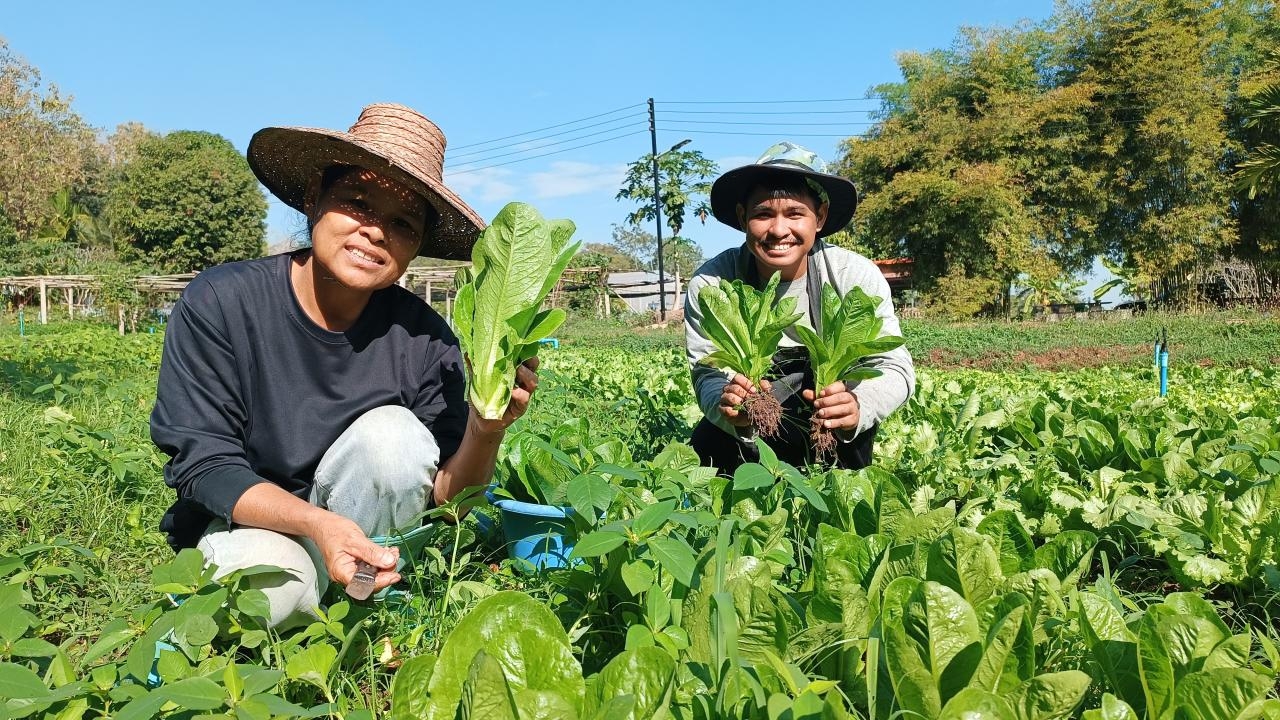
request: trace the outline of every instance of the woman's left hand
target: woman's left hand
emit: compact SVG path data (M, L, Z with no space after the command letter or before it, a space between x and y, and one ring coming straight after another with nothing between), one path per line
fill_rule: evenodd
M843 381L837 381L819 392L816 396L812 390L805 389L802 394L805 400L813 404L816 416L821 420L824 428L831 429L857 429L860 418L860 408L857 397L849 391Z
M527 411L531 398L538 385L538 376L536 371L540 363L536 356L527 360L517 368L516 381L512 391L512 398L500 419L492 420L485 419L473 410L470 414L476 430L485 434L501 434Z

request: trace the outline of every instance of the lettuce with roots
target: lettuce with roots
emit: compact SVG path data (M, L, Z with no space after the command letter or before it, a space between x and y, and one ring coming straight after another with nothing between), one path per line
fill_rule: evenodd
M487 419L500 419L509 404L518 366L536 354L539 340L553 333L565 320L565 310L541 308L579 246L569 241L576 228L570 220L546 220L530 205L513 202L506 205L481 235L472 252L472 267L460 269L455 279L457 291L453 312L454 328L468 362L469 397L478 414Z

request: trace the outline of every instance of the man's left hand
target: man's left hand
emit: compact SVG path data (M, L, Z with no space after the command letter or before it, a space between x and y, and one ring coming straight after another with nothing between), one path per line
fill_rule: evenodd
M837 381L817 393L816 398L814 391L806 389L802 394L805 400L811 403L815 409L815 416L821 419L824 429L845 429L856 430L860 420L860 408L857 397L849 391L843 381Z
M538 385L537 369L539 365L538 357L533 357L518 366L515 385L512 392L512 398L500 419L492 420L485 419L473 411L471 415L476 430L486 434L498 434L504 431L527 411L532 396Z

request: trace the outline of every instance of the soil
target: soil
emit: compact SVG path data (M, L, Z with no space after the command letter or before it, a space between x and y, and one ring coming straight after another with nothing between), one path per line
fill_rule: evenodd
M820 464L824 463L835 455L836 439L832 431L822 426L822 420L815 415L811 420L811 432L810 437L814 452L814 461Z
M1144 345L1054 348L1040 351L987 352L973 357L965 357L955 352L940 348L934 348L920 364L928 367L943 368L965 368L987 370L1007 370L1012 368L1027 367L1043 370L1068 370L1108 366L1129 365L1150 359L1151 347Z
M778 435L782 418L782 407L779 401L770 392L758 392L748 397L743 406L755 430L763 438L772 438Z

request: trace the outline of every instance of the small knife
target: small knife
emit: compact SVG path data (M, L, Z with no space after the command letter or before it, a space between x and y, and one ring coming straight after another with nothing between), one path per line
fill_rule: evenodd
M356 560L356 572L351 580L346 586L345 590L349 597L358 601L366 600L373 592L376 570L372 565L362 560Z

